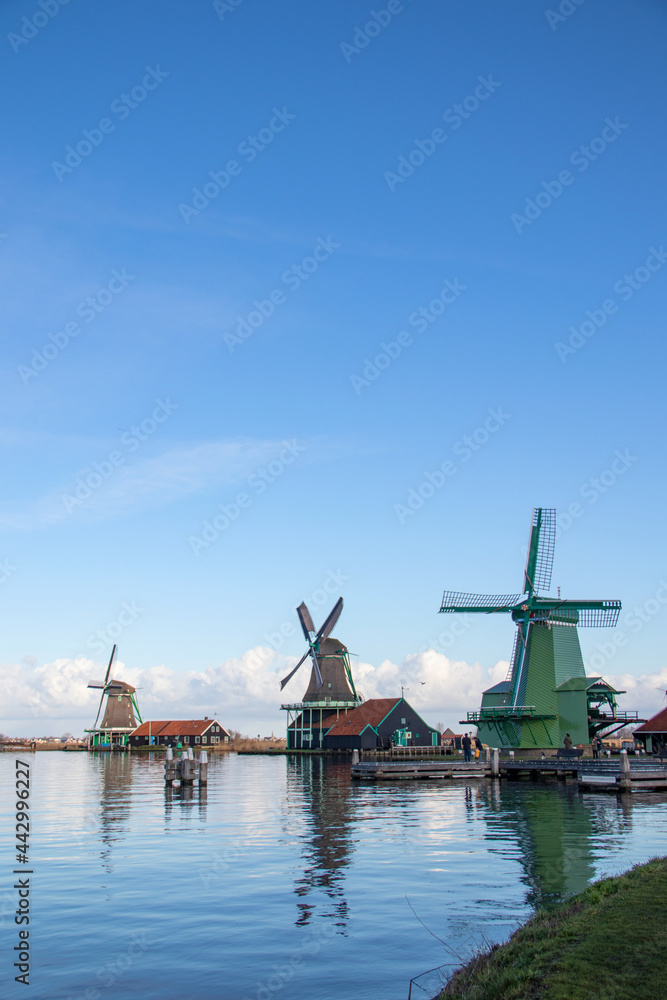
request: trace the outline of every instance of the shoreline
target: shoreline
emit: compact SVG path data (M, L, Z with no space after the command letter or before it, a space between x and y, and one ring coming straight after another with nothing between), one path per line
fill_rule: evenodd
M563 1000L645 1000L663 994L667 947L667 857L660 857L634 867L622 874L595 882L580 894L552 909L538 911L505 942L477 955L453 974L435 1000Z

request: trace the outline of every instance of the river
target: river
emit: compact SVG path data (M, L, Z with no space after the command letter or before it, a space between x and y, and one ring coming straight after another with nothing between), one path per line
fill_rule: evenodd
M318 758L218 755L210 761L208 789L192 791L190 799L165 792L161 754L105 755L46 752L23 756L31 765L30 997L37 1000L185 1000L405 1000L411 979L430 969L465 960L481 945L501 941L538 906L548 906L582 890L593 880L667 852L667 797L659 795L580 794L575 787L469 780L365 784L350 781L348 761ZM18 868L13 836L15 754L0 756L2 828L2 978L10 984L5 996L25 996L23 984L13 982L11 951L18 939L13 868ZM417 979L412 998L432 997L445 970Z

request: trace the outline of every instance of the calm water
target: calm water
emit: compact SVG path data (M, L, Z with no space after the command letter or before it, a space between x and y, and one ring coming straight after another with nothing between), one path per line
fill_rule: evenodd
M222 756L210 762L208 791L187 801L165 795L161 756L98 756L54 752L27 755L32 765L32 998L185 1000L195 996L236 1000L405 1000L410 979L427 969L468 956L476 944L503 940L536 905L547 905L583 889L590 881L667 851L667 801L660 795L618 799L604 794L580 795L576 789L504 784L499 788L485 781L364 785L349 782L349 764L317 759ZM25 996L23 985L13 982L16 893L12 888L14 754L0 756L2 803L1 895L3 996ZM413 995L426 997L435 980L427 977Z

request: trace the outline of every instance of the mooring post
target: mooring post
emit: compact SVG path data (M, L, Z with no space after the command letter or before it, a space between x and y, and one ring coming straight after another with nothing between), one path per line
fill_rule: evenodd
M352 765L358 764L359 762L359 750L357 749L353 749L352 752Z
M490 764L491 760L491 756L492 752L490 747L486 747L485 750L485 762Z
M620 757L620 773L619 786L625 791L630 792L632 787L630 763L627 752L626 750L621 750Z
M192 784L192 774L193 766L188 754L186 753L181 760L180 765L180 777L182 786Z
M202 786L207 784L207 780L208 758L206 750L201 750L199 757L199 785Z
M175 771L175 763L173 759L173 751L171 747L167 747L165 763L165 782L169 787L173 783Z
M493 778L500 778L499 753L499 748L493 748L491 752L491 774Z

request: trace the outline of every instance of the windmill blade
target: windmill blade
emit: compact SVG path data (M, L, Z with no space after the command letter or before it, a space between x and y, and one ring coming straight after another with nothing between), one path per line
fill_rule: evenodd
M316 683L317 688L320 689L323 685L323 678L322 678L319 666L318 657L316 652L311 646L310 653L311 657L313 661L313 668L315 673Z
M96 729L102 706L103 701L105 696L105 692L103 689L101 695L97 713L94 725L93 724L93 729Z
M556 526L556 510L551 508L534 508L528 550L524 579L524 591L529 592L536 591L549 592L551 581L555 544Z
M317 635L316 642L318 643L326 639L330 634L337 622L343 609L343 598L340 597L329 615L321 627ZM318 672L319 674L319 668L317 668Z
M103 689L105 686L103 681L90 681L87 686L89 688L98 688Z
M302 602L297 609L297 613L306 639L310 644L312 634L316 632L312 618L305 602Z
M602 600L600 601L568 601L554 607L537 611L535 618L539 620L585 627L613 627L617 624L622 605L620 600Z
M509 612L524 600L526 594L483 595L458 592L444 591L440 612L479 612L484 613Z
M310 648L309 648L295 666L292 670L281 682L280 686L281 690L285 687L296 673L305 660L309 656L311 652Z
M112 665L116 652L117 648L117 644L114 644L104 682L105 686L108 683Z

